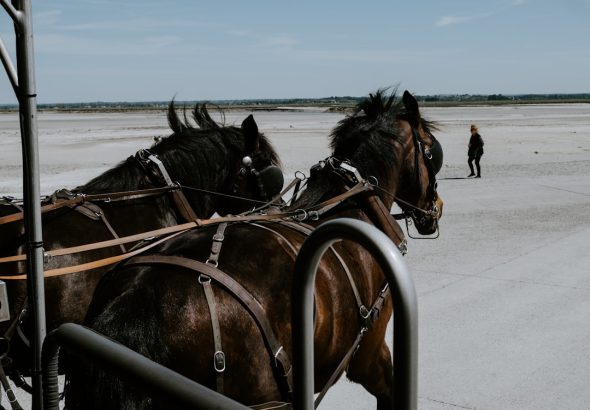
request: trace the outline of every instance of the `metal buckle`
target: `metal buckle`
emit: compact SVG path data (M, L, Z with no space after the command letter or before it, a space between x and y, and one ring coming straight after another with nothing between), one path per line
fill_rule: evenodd
M211 283L211 278L208 276L204 274L200 274L198 278L198 282L201 284Z
M298 170L298 171L295 172L294 176L295 178L300 180L301 181L305 181L303 180L307 179L306 175L302 172Z
M366 320L370 315L371 313L371 311L367 309L364 305L361 305L359 308L359 312L362 318Z
M220 351L216 351L214 355L214 367L217 372L220 373L224 372L226 367L225 356L224 352Z
M223 242L224 238L224 234L220 233L215 233L212 239L212 240L218 242Z
M299 214L293 216L293 220L294 219L300 222L306 221L309 215L307 211L303 209L298 209L294 212L299 212Z

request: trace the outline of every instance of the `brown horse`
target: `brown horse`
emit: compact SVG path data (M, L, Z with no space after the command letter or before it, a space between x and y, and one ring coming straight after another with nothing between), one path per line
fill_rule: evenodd
M204 105L197 105L192 113L197 126L191 125L186 118L182 122L171 102L168 112L168 120L173 133L168 137L159 140L148 150L143 150L73 191L58 191L54 196L53 201L72 201L83 195L100 197L105 193L132 192L119 201L111 200L108 194L100 200L60 207L43 214L43 238L46 251L113 239L170 226L196 218L210 218L215 211L220 214L237 213L253 208L277 193L282 185L282 174L277 167L279 160L271 144L260 132L251 114L239 127L220 125L213 121ZM29 349L25 346L30 324L26 314L27 302L27 282L23 278L24 262L0 263L0 274L7 283L11 320L0 325L0 347L10 347L10 354L0 352L8 372L18 370L26 374L31 365ZM71 274L48 277L45 281L47 325L48 332L65 322L82 323L96 285L108 266L90 270L81 270ZM51 258L43 267L47 271L69 266L75 266L120 254L132 247L131 243L125 248L115 246ZM25 242L22 220L0 225L1 248L0 258L25 253ZM183 197L174 197L164 190L155 195L147 194L172 183L182 186ZM12 202L5 200L0 209L2 215L19 211ZM280 174L280 183L268 184L268 171Z
M361 103L355 113L342 120L331 134L332 156L313 167L307 186L295 203L276 214L261 215L259 221L237 222L232 219L213 227L190 231L166 243L150 255L134 258L105 275L97 288L85 323L91 328L196 381L250 406L289 400L289 359L291 352L291 298L293 266L299 248L314 225L331 218L348 217L373 223L385 231L398 245L402 239L389 211L395 199L411 215L418 230L424 234L434 233L443 204L436 192L435 175L442 163L442 150L431 133L432 124L422 119L415 98L405 91L402 102L380 91ZM315 304L315 390L321 391L334 373L339 377L345 367L349 379L362 385L377 398L377 407L384 409L391 405L392 367L390 351L383 338L392 313L391 301L387 294L384 274L369 253L356 244L345 241L336 244L323 258L316 277ZM67 369L66 406L70 409L125 409L170 408L168 403L132 388L83 358L75 358ZM308 218L309 226L284 217L293 215L298 221ZM349 363L342 359L359 347Z

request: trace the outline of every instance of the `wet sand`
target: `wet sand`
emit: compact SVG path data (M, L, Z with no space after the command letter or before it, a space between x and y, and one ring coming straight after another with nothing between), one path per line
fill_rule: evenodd
M441 129L435 134L444 146L445 162L439 176L439 192L446 202L438 240L409 240L408 265L415 279L419 304L419 409L524 409L555 408L584 409L590 402L590 324L590 278L588 274L590 233L590 104L433 108L423 109L424 116L438 122ZM153 136L169 134L164 113L86 114L42 113L39 117L42 194L47 194L58 188L77 186L142 148L151 146ZM342 114L315 112L254 112L259 128L271 139L283 160L287 182L298 169L308 174L309 167L329 154L327 135ZM21 196L21 166L17 116L0 113L0 195ZM328 394L320 409L373 409L376 401L359 386L342 379ZM471 123L476 123L485 141L481 180L467 179L466 148ZM227 123L239 124L248 112L231 112L226 115Z

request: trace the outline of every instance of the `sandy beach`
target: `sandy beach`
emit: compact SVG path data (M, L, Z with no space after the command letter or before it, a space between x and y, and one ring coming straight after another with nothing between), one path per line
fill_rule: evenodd
M444 147L445 162L439 176L439 192L445 202L438 240L409 239L407 262L415 280L419 304L419 409L586 409L590 400L590 333L590 252L590 104L550 104L546 105L510 105L494 107L423 108L423 116L438 123L440 130L434 133ZM154 136L168 135L165 113L47 113L39 114L41 190L45 195L60 187L75 187L152 143ZM271 139L282 159L287 182L298 170L308 174L309 167L329 154L327 134L344 115L333 112L254 112L260 130ZM20 138L16 114L1 114L0 119L0 195L22 196ZM342 379L328 394L320 409L373 409L376 401L361 388ZM469 179L466 154L470 123L476 123L485 142L481 179ZM238 124L250 113L237 111L226 113L227 124Z

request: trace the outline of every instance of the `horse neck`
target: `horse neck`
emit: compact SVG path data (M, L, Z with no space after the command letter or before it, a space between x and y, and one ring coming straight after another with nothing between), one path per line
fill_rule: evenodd
M226 155L222 157L222 163L211 164L203 157L195 157L195 163L190 166L180 166L172 161L163 161L174 182L177 182L184 187L183 192L198 217L203 218L209 218L219 209L220 205L226 198L219 194L227 194L231 192L234 174L232 172L235 166L232 163L231 159Z

